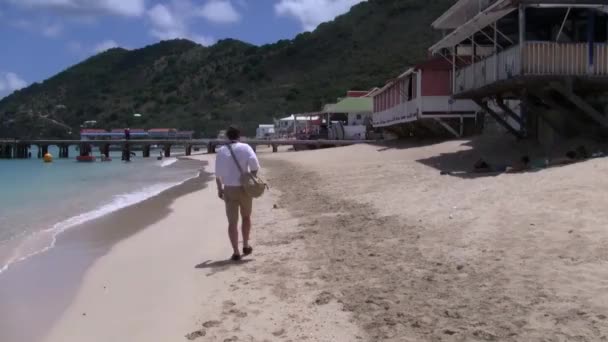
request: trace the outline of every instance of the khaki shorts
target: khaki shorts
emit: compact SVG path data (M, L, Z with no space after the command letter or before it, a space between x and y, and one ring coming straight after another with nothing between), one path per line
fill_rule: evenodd
M230 224L238 224L239 216L239 209L240 213L243 217L250 217L252 213L253 198L246 193L243 187L234 187L226 186L224 189L224 199L226 206L226 213L228 220Z

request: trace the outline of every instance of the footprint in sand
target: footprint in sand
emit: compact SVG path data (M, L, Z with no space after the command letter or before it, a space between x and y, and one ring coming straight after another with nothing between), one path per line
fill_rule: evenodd
M274 331L272 334L277 337L284 335L286 331L284 330L286 329L279 329L281 330Z
M208 328L212 328L217 327L221 325L221 323L220 321L212 320L213 321L209 321L202 323L203 327Z
M237 304L233 301L229 300L223 302L223 306L225 309L230 308L236 305Z
M232 309L227 313L233 315L239 318L243 318L247 317L247 313L243 311L236 309Z
M206 331L201 329L190 333L186 335L185 334L186 339L191 341L197 339L206 335Z

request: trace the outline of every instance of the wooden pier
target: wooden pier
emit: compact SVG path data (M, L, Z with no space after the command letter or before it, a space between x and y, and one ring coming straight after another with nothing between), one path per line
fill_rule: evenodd
M171 157L171 147L179 146L184 148L186 157L191 155L194 148L207 147L207 153L214 153L217 146L227 144L229 140L211 139L195 139L191 140L0 140L0 159L23 159L31 157L30 150L31 146L38 146L37 158L42 158L48 151L50 146L57 146L59 150L58 158L69 158L69 146L79 146L79 156L88 156L92 154L94 147L98 149L102 155L109 156L111 146L121 146L123 151L123 158L128 160L134 147L141 148L143 158L150 157L151 146L156 145L162 148L164 157ZM306 146L316 148L327 146L343 146L356 144L377 142L373 140L294 140L284 139L272 140L242 139L241 142L249 144L255 150L258 145L272 146L273 152L278 152L278 146L290 145L295 146Z

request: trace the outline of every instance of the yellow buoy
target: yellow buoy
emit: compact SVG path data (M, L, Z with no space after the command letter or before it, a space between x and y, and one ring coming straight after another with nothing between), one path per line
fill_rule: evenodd
M47 163L51 163L53 161L53 157L50 153L46 153L43 157L44 162Z

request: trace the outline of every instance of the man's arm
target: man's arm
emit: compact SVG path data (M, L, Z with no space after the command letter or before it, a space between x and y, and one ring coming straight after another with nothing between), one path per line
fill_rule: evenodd
M222 177L224 174L224 167L225 169L223 157L222 159L219 153L216 156L215 170L216 180L217 189L218 193L218 197L223 200L224 192L224 186L223 182Z
M249 149L249 153L248 164L249 170L252 175L257 176L258 171L260 167L259 161L256 154L250 146Z
M223 184L222 179L221 177L216 177L216 182L218 194L218 197L221 199L223 199L224 192L223 188Z

